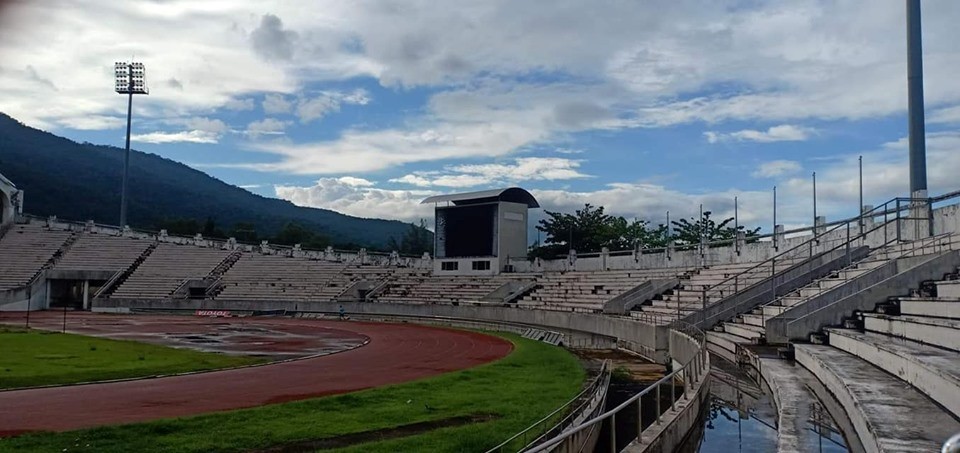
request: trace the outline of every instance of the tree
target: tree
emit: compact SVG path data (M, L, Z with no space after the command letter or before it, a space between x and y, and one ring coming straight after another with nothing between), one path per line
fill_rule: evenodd
M393 251L409 255L421 255L425 252L433 253L433 238L430 231L427 228L427 223L425 219L421 219L419 225L411 223L408 230L402 236L399 241L394 237L389 238L387 246Z
M323 249L332 243L326 236L317 234L294 222L288 222L278 234L270 241L273 243L291 246L298 244L305 248L314 249Z
M710 218L712 212L704 211L702 219L697 219L692 216L690 220L686 219L671 222L674 226L673 240L680 245L694 245L699 244L702 236L704 242L711 242L727 240L731 240L735 238L738 231L744 232L748 238L757 235L760 229L759 227L748 231L744 226L732 227L728 225L735 220L732 216L718 223Z

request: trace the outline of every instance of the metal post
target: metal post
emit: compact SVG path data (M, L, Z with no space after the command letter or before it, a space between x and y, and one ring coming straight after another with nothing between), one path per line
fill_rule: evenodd
M816 240L818 235L817 228L817 208L816 185L816 172L812 172L812 181L813 203L813 235Z
M610 420L610 453L617 453L616 442L616 413L612 413Z
M673 243L671 233L670 212L669 209L666 213L667 237L667 241L666 254L668 261L670 258L670 249Z
M126 140L123 172L122 176L121 199L120 224L121 229L127 225L127 203L128 179L130 152L131 126L132 118L133 77L132 72L132 68L128 67L129 77L128 112L127 117Z
M705 238L704 234L705 230L705 224L703 216L703 207L702 202L699 206L700 210L699 232L700 240L700 253L702 258L705 253Z
M858 157L859 165L859 204L858 208L859 216L859 235L862 237L864 233L863 192L863 160L862 155Z
M670 385L670 390L671 402L670 409L673 410L675 409L676 398L675 391L675 381L676 375L674 375L671 379L669 383Z
M637 441L640 442L642 441L642 433L643 429L642 420L642 400L643 396L641 395L637 401L637 408L638 412L637 421L637 430L638 432L637 437Z
M776 229L777 223L777 196L776 185L773 188L773 240L774 250L778 250L778 238Z
M901 209L899 197L896 201L896 241L899 243L901 240L901 217L900 213Z
M911 197L917 197L920 191L924 192L924 197L927 189L926 167L923 80L921 17L920 0L906 0L907 31L908 87L909 145L910 184Z
M67 312L67 308L66 303L64 303L63 310L63 316L62 333L65 333L66 324Z
M661 409L661 384L657 384L656 391L656 415L655 422L659 425L660 421Z
M738 211L738 198L736 195L734 198L734 210L735 232L734 241L735 247L735 251L739 256L740 252L739 234Z

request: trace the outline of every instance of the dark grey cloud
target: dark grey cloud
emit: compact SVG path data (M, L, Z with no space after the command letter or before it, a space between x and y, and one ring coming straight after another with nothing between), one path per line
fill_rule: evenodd
M180 81L175 78L171 78L166 81L167 86L174 89L182 91L183 89L183 85Z
M250 34L253 49L257 55L266 60L290 60L294 52L294 44L300 35L294 31L288 30L284 30L281 19L275 15L271 14L265 14L262 18L259 26Z
M60 91L53 83L50 79L43 77L37 72L33 66L29 65L25 69L29 79L34 81L40 84L45 86L54 91Z
M593 102L579 101L572 101L559 104L554 108L554 118L559 125L567 128L578 129L592 126L596 122L609 119L614 115L606 108Z

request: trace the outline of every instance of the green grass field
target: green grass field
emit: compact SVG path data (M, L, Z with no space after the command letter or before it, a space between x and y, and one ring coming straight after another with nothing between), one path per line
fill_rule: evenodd
M342 451L370 452L426 451L435 452L483 451L537 420L575 395L585 380L585 372L576 358L564 349L510 335L503 335L517 346L510 355L498 361L470 369L412 382L347 394L222 413L120 426L106 427L55 434L31 434L9 439L0 439L0 451L85 451L108 452L149 451L194 452L256 451L290 443L327 438L384 429L417 422L442 420L460 416L491 416L492 421L442 428L391 440L377 441L377 435L369 436L369 442L347 445Z
M180 349L142 343L0 326L0 389L47 385L55 385L214 369L259 363L264 360L258 358L233 356Z

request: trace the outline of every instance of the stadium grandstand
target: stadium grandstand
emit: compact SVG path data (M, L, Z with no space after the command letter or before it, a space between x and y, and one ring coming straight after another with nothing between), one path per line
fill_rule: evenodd
M615 337L617 343L658 361L672 359L691 382L685 399L697 402L706 387L697 385L708 362L692 355L689 362L678 362L667 333L684 326L703 332L698 344L703 351L751 371L777 402L778 447L783 451L804 438L809 401L824 400L848 444L871 450L899 446L931 451L960 429L960 279L960 239L955 218L960 205L932 206L949 198L896 199L827 228L764 236L749 243L742 236L723 244L705 244L692 250L663 249L562 257L556 260L529 260L510 249L510 258L499 255L511 242L526 241L526 210L538 204L527 191L513 189L447 197L467 216L482 216L490 232L469 231L491 242L479 249L457 250L457 231L447 231L437 239L447 251L443 258L270 246L135 231L131 229L18 215L4 226L0 240L0 305L3 310L37 310L57 307L108 312L219 310L238 314L268 311L296 314L335 313L339 306L354 316L464 318L526 325L526 335L564 345L583 332ZM456 210L438 205L438 222L463 223ZM504 228L503 206L521 220L522 228ZM669 426L691 430L674 413ZM442 262L468 263L456 269Z

